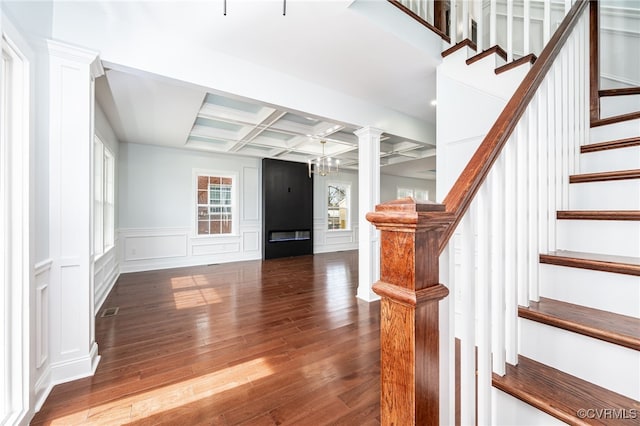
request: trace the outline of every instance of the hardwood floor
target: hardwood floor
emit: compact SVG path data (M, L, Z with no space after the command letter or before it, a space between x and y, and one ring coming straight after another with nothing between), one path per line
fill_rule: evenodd
M300 257L123 274L102 308L119 307L118 315L96 319L96 337L102 358L94 376L55 387L32 424L154 425L158 424L265 425L306 424L379 425L379 302L368 304L355 298L357 283L357 251Z

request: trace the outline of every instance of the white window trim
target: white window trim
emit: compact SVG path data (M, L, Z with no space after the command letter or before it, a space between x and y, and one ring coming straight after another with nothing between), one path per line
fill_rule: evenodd
M115 247L115 156L108 147L96 133L94 136L94 206L93 210L94 220L93 243L94 261L97 261ZM109 178L111 178L111 188L109 188Z
M7 326L0 335L0 370L0 387L0 424L17 424L23 422L29 407L29 369L30 363L29 334L29 284L33 279L30 255L29 235L32 216L29 203L31 191L30 176L30 154L31 144L30 121L31 96L30 87L30 64L28 58L33 56L26 44L12 25L2 16L0 36L2 55L10 58L11 78L10 86L0 85L1 99L9 93L10 116L4 116L4 106L0 106L2 114L0 127L9 133L2 136L0 160L2 172L2 210L0 224L2 231L2 246L0 252L4 253L1 270L0 301L4 306L0 321ZM11 91L4 92L8 86ZM0 80L4 84L4 75Z
M239 189L240 184L238 172L220 170L202 169L193 169L192 174L191 203L191 230L192 238L197 239L220 239L239 236L239 216L240 212L239 203ZM232 213L232 226L231 233L223 234L198 234L198 223L197 219L198 207L197 193L198 189L198 176L218 176L232 179L232 189L231 193L232 197L231 209Z
M352 184L351 182L331 180L326 182L325 189L325 197L324 197L326 204L325 212L328 212L328 188L330 185L337 186L342 186L347 187L348 215L347 213L347 224L346 228L342 229L329 229L327 222L325 226L325 231L330 233L347 232L352 232L352 222L351 218L352 214L352 195L351 197Z

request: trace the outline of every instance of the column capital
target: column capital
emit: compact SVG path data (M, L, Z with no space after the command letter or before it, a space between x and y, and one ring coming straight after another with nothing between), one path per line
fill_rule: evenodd
M368 126L359 129L353 132L354 134L360 138L371 137L379 137L384 131L378 128Z
M46 40L47 48L49 55L55 56L74 62L89 66L92 80L103 75L104 75L104 69L100 60L98 52L80 47L53 40Z

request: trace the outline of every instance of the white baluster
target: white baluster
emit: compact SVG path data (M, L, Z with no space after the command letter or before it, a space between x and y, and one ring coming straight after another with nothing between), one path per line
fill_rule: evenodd
M524 0L523 5L523 55L527 55L527 54L531 53L530 28L531 19L530 16L530 0Z
M476 22L476 36L477 38L476 43L479 52L484 50L484 25L483 0L475 0L473 4L474 8L474 15Z
M528 162L528 210L529 214L528 223L527 238L529 246L527 260L529 264L529 273L528 280L529 284L528 293L528 300L539 301L538 262L540 249L538 245L538 239L539 231L538 224L539 220L538 201L538 174L539 170L538 161L538 96L535 96L527 110L528 122L527 130Z
M548 110L546 106L548 102L549 90L549 80L545 78L536 96L537 108L537 132L538 138L536 139L538 151L538 222L539 231L538 238L538 242L539 250L543 253L550 251L548 240L549 232L548 227L549 221L555 219L549 217L550 213L548 206L548 202L547 189L550 185L549 178L549 164L547 136L548 122ZM532 300L537 300L537 298L532 298Z
M507 54L507 62L513 61L513 37L514 39L513 24L514 19L513 16L513 1L507 1L507 29L506 27L507 34L507 44L506 48Z
M475 243L474 221L476 214L475 201L468 210L461 223L462 230L461 237L461 278L459 283L462 290L461 319L459 332L460 344L460 376L461 424L475 424L475 390L476 384L475 373L476 369L475 352Z
M565 201L565 180L569 180L565 169L566 159L566 132L567 126L566 87L567 83L566 78L565 49L559 53L559 54L552 68L557 78L555 82L560 84L557 87L556 112L557 116L556 127L556 143L557 155L556 160L558 189L557 190L557 208L560 210L566 210Z
M544 0L543 24L543 46L547 44L550 38L551 28L551 0Z
M514 366L517 362L517 301L516 270L516 164L517 146L512 136L507 142L504 148L505 164L505 216L504 220L505 234L505 251L504 255L505 275L505 339L506 361Z
M470 25L469 6L469 1L462 1L462 29L461 27L462 33L461 40L465 39L470 38L469 29Z
M517 304L528 307L529 303L528 297L529 293L528 272L528 254L529 248L527 243L528 235L528 213L529 209L528 200L528 187L527 183L528 173L528 164L527 160L528 150L528 118L526 113L521 118L514 134L515 138L514 142L517 148L516 159L517 163L516 180L516 223L516 281L513 283L518 287L517 298Z
M455 272L455 254L453 251L453 239L451 239L440 256L439 262L440 282L447 286L449 290L449 296L440 302L439 306L440 336L440 388L441 392L440 401L440 423L446 425L455 423L455 382L456 378L455 363L455 284L454 280Z
M477 379L478 387L477 404L477 424L491 424L491 389L492 385L491 346L491 260L490 256L491 242L491 225L490 214L491 210L490 201L491 182L488 178L477 194L477 252L478 260L477 277L477 289L476 306L478 323L477 328L477 368L478 372Z
M556 192L556 149L555 127L556 121L555 110L556 82L555 75L551 69L547 76L548 81L546 101L547 121L547 126L546 141L547 139L548 185L547 198L549 219L547 223L548 236L547 237L547 246L549 251L556 251L556 240L555 236L556 228L555 212L557 208L555 192Z
M450 35L451 45L455 45L459 41L458 34L458 0L453 0L450 4Z
M492 232L491 241L491 279L492 334L493 371L500 375L505 375L505 313L504 309L505 299L504 238L504 229L505 209L504 196L505 166L504 155L501 155L494 164L492 172L489 176L491 183L491 228Z
M496 23L497 21L497 0L490 0L490 20L489 27L490 25L489 32L489 47L496 45L497 41L497 27Z
M562 77L561 54L550 70L554 75L555 91L556 97L554 101L555 109L555 121L554 125L555 133L555 182L556 186L555 191L555 210L560 210L564 208L563 203L563 184L565 177L563 174L563 143L564 145L562 130L564 126L563 117L564 103L562 102L564 89Z

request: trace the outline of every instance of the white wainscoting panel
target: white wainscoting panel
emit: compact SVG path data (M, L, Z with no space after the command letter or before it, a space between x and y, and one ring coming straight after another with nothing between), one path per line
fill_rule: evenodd
M94 265L94 299L95 307L94 311L97 315L99 311L118 278L120 273L117 253L118 241L116 240L115 245L108 250L95 260Z
M120 261L119 269L121 273L182 267L239 261L261 259L260 235L259 224L246 223L241 222L239 235L202 237L203 236L193 236L191 228L166 228L122 229L118 230L120 243L123 248Z
M257 231L246 231L242 233L242 246L244 252L261 252L260 241L260 232L256 230Z
M187 256L188 232L170 233L164 233L161 229L159 234L153 235L130 235L124 238L124 257L125 261L140 260L147 260L163 258L182 257Z
M52 263L50 258L35 265L34 270L36 285L35 304L36 302L35 317L35 334L36 368L39 369L45 364L49 356L49 290L50 274Z
M348 250L358 250L358 226L354 225L350 230L330 230L326 229L327 224L325 219L314 218L314 232L313 236L314 242L314 253L323 253Z

